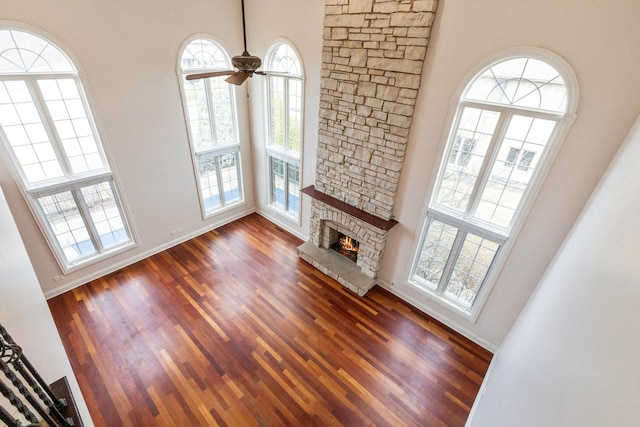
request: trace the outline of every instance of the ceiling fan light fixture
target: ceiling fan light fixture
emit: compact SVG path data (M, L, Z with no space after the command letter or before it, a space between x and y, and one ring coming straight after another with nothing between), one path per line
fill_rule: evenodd
M241 55L233 57L231 61L233 67L239 71L248 72L253 72L261 66L262 62L260 58L256 56L251 55L245 51Z

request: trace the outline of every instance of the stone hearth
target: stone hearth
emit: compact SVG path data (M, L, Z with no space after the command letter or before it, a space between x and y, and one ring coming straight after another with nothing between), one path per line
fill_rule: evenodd
M374 284L381 265L389 229L394 225L393 210L423 64L437 5L437 0L325 0L325 11L319 128L315 187L302 192L312 196L309 240L299 248L300 256L320 270L360 295L364 295ZM328 223L335 229L359 241L360 247L357 264L324 246L323 233Z

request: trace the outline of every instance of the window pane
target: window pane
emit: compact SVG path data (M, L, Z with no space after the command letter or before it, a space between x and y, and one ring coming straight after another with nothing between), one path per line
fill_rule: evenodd
M284 90L285 78L270 76L269 79L270 100L269 98L270 108L270 125L271 135L270 144L284 148L285 130L285 88Z
M508 105L545 110L566 111L566 86L558 71L543 61L529 58L516 58L500 62L487 69L474 80L464 95L465 99L494 102Z
M495 243L472 234L468 233L458 256L450 278L444 293L445 297L467 308L471 307L478 293L499 248L499 244Z
M13 30L0 30L0 72L5 73L40 72L75 72L74 66L60 50L39 37L25 32Z
M302 132L302 81L295 79L288 79L289 88L289 92L288 131L288 145L287 149L298 153L300 152Z
M269 70L301 76L301 65L294 50L288 45L282 42L272 54L269 63Z
M0 123L28 183L32 184L64 176L63 170L32 98L28 87L25 81L15 80L0 82L3 95L0 101Z
M209 40L203 39L198 39L189 43L182 54L181 63L182 70L228 69L230 66L229 61L227 57L220 47L215 43Z
M299 172L299 168L297 165L287 164L287 175L288 179L287 186L288 191L287 192L288 196L287 203L287 212L297 214L299 211L300 185Z
M208 82L211 95L211 103L213 114L214 146L224 146L239 143L236 134L234 113L232 93L232 88L230 84L225 82L223 78L210 78L205 80Z
M49 196L41 197L37 199L39 204L52 231L67 261L72 262L80 258L96 253L96 249L88 231L72 193L70 191L66 191Z
M460 212L465 212L472 192L482 165L499 117L497 112L472 108L465 108L462 113L454 142L451 146L444 172L442 175L435 203Z
M105 166L100 153L85 109L74 79L52 79L48 80L39 80L38 83L59 137L65 150L66 155L73 173L83 173L89 171L101 170Z
M284 209L285 203L285 182L284 161L270 156L271 162L271 202L276 205L281 209Z
M509 123L504 140L499 148L498 155L493 165L487 182L481 194L477 209L474 216L499 227L508 228L536 169L538 161L555 126L554 121L514 115Z
M205 211L209 212L222 206L222 202L220 198L220 194L219 190L216 157L212 155L200 155L197 157L199 181L202 193L202 201Z
M224 199L226 205L232 202L241 200L242 198L239 176L240 176L239 153L235 152L219 156L219 161L222 185L224 193Z
M441 281L445 266L458 232L457 228L432 219L429 224L420 251L420 255L415 268L415 276L427 281L432 287L436 288Z
M224 146L238 143L236 127L234 99L232 86L227 83L224 76L203 79L189 80L183 79L186 109L192 140L192 144L196 152L216 147ZM225 70L230 69L230 63L222 48L212 41L204 39L198 39L189 43L183 52L181 60L182 71L184 76L194 72Z
M187 114L195 151L199 151L203 149L210 148L214 146L213 140L212 127L209 114L209 106L207 100L207 95L205 89L205 79L199 80L184 81L184 86L187 109Z
M113 192L110 181L101 183L82 188L81 191L86 205L103 248L108 249L118 246L131 240L125 227L122 214Z

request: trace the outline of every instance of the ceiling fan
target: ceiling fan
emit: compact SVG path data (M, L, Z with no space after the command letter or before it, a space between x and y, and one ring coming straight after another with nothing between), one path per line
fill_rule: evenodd
M231 61L232 65L237 71L230 70L206 72L202 73L187 75L185 80L191 80L229 75L229 77L224 81L236 85L240 85L246 80L254 74L267 75L267 73L256 70L261 66L262 62L260 58L249 54L247 50L244 0L241 0L243 30L244 50L242 54L237 56L234 56Z

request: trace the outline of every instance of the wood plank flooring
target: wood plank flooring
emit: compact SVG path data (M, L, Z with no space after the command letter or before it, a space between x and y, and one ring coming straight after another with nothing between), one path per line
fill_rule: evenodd
M377 286L360 298L297 257L296 247L302 242L255 213L50 300L49 304L96 426L336 426L463 426L493 355Z

